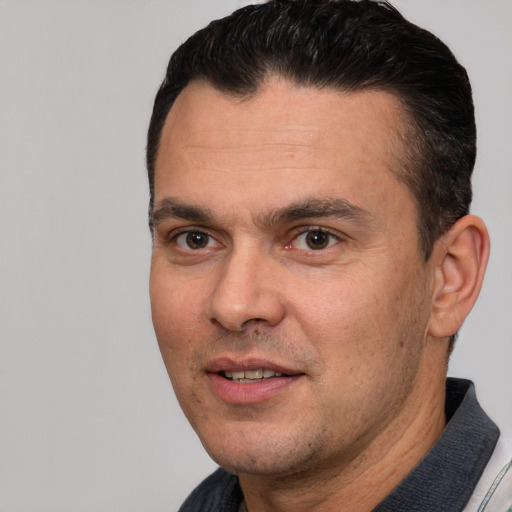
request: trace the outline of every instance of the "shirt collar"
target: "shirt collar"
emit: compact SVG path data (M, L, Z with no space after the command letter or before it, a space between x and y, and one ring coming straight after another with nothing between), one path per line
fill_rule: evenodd
M469 499L493 451L499 436L499 429L486 414L477 401L474 385L471 381L460 379L448 378L446 390L446 414L448 422L443 433L431 450L418 465L373 512L394 512L404 510L409 512L440 511L461 511Z

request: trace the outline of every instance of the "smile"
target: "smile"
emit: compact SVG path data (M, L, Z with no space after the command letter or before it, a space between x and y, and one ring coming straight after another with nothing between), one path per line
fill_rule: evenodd
M229 357L221 357L207 363L205 370L211 392L222 402L232 404L247 405L265 402L286 392L307 376L289 365L281 365L267 359L258 359L254 358L242 360Z

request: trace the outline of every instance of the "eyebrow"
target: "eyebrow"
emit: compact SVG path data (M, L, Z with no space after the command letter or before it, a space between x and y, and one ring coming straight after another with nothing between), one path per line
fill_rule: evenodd
M262 215L258 218L258 222L262 225L271 227L275 225L284 224L300 220L326 218L330 217L347 219L357 224L363 224L371 221L373 215L368 211L360 207L353 204L346 199L336 198L327 198L323 199L313 198L307 198L299 202L293 203L285 207L273 210Z
M373 216L370 212L353 204L346 199L336 198L308 198L281 208L272 209L259 215L255 220L259 225L270 228L274 226L307 219L334 218L343 218L358 224L362 224L370 222ZM149 224L151 229L157 227L159 223L168 218L179 218L191 222L207 223L213 221L213 215L208 208L193 205L171 198L166 198L159 202L150 214Z
M168 218L178 218L192 222L198 222L202 223L210 221L213 217L209 209L181 202L171 198L166 198L161 201L150 211L149 220L150 229L157 227L159 223Z

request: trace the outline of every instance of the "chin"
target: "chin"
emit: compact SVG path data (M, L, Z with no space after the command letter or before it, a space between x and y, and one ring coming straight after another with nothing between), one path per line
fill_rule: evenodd
M288 477L295 473L299 473L302 465L298 465L289 460L268 460L259 454L254 454L254 456L250 456L243 460L238 459L236 461L229 457L222 457L215 461L229 473L237 475L257 475L261 476Z
M226 434L222 443L207 443L203 441L203 445L212 459L228 472L238 475L243 474L261 475L290 476L303 471L312 464L319 449L312 442L308 442L302 437L296 438L289 433L284 437L282 429L279 435L274 435L271 430L263 432L261 430L256 434L250 435L246 432L239 431L236 435Z

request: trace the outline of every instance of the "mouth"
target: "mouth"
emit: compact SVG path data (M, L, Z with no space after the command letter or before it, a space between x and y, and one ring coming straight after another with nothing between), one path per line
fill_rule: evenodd
M241 361L236 362L230 358L217 360L208 367L206 373L209 378L211 389L215 396L223 402L233 404L254 404L267 401L283 393L301 380L306 374L270 362L261 360Z

